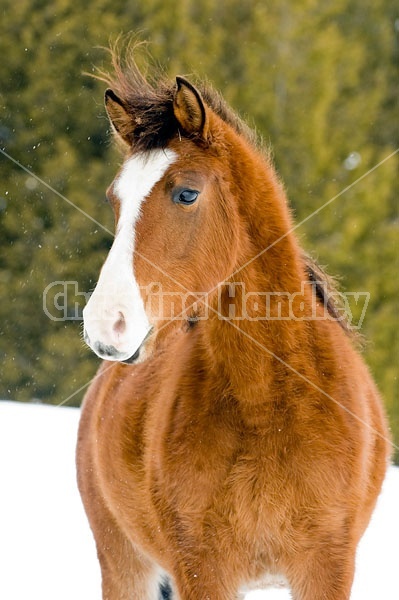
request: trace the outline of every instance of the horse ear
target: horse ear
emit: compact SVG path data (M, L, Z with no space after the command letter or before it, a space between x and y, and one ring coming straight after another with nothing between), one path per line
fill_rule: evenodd
M105 90L105 107L110 121L116 133L120 138L122 140L129 145L131 146L134 128L134 125L132 117L128 112L123 101L110 89Z
M185 132L192 135L198 135L204 138L206 137L208 128L208 118L207 109L199 92L194 86L182 77L176 77L177 88L174 99L173 107L175 117Z

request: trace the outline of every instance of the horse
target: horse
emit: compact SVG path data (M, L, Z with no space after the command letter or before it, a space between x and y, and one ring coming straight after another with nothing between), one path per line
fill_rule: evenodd
M83 314L85 342L103 360L82 404L76 456L79 489L96 544L102 575L102 600L231 600L244 597L250 589L288 586L295 600L345 600L350 598L357 545L368 524L386 472L390 444L386 418L376 386L318 268L299 246L285 192L268 152L210 84L191 82L184 77L146 76L134 58L124 61L115 55L113 73L106 78L105 106L115 138L122 149L123 163L106 194L115 214L116 236Z

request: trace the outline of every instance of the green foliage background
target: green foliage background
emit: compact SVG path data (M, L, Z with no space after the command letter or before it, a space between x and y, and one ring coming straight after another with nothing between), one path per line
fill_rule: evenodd
M330 199L339 196L296 230L304 245L331 273L340 275L343 291L370 291L370 300L361 331L367 339L365 355L385 400L396 442L399 446L398 376L398 246L397 177L399 154L392 156L362 179L356 181L399 147L398 95L399 13L391 0L282 0L278 1L222 0L89 0L84 4L65 0L2 0L0 6L0 148L48 184L44 185L0 152L0 338L1 372L0 398L78 405L98 363L80 339L80 322L50 320L43 311L43 291L52 281L78 281L78 291L91 291L112 240L113 218L102 198L120 160L110 143L102 99L104 85L82 74L108 62L102 49L121 32L135 31L151 42L151 52L171 76L196 74L209 79L273 148L276 165L285 184L298 223ZM69 293L68 315L83 298ZM360 164L348 170L348 156L357 152ZM97 221L90 220L59 195L64 196Z

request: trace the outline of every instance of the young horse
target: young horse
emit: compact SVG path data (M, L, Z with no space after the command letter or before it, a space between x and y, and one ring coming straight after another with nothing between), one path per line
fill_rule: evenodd
M148 82L133 63L126 72L117 64L112 86L105 94L106 108L116 134L127 150L123 165L107 193L116 216L116 236L94 292L84 311L84 340L104 361L86 396L82 411L77 452L79 488L96 541L101 568L104 600L156 600L161 594L184 600L230 600L243 597L248 589L287 584L296 600L344 600L350 597L357 544L369 521L385 473L388 454L387 427L376 388L348 333L341 327L321 285L310 285L317 275L295 240L284 192L269 160L256 147L247 129L215 93L206 88L198 90L180 76L174 84Z

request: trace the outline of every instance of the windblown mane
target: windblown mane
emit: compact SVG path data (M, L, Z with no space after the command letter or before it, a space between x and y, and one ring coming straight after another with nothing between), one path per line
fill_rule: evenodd
M134 151L143 152L158 148L165 148L173 137L179 134L179 127L173 111L173 100L176 90L176 82L170 80L159 66L151 64L150 75L144 73L137 63L136 56L145 44L135 43L128 45L126 52L121 53L118 42L109 49L113 69L111 73L99 70L95 77L105 82L120 99L136 124L134 131ZM347 334L355 336L339 303L338 294L334 280L308 255L303 253L304 269L318 299L322 302L331 318L337 321ZM215 90L209 82L196 81L196 86L206 103L223 121L229 125L250 144L264 151L262 142L257 135L229 106L219 92Z
M325 307L329 315L333 320L337 321L346 333L359 342L360 337L351 326L348 320L348 316L344 311L339 299L339 294L336 283L333 277L329 276L320 265L306 253L302 253L305 267L305 272L316 296Z
M179 130L177 121L173 111L173 100L176 89L176 83L167 78L164 72L159 66L151 65L151 75L144 74L138 65L135 58L142 44L132 44L122 55L117 44L109 50L111 57L113 72L98 71L97 78L105 82L123 102L125 108L132 116L136 124L134 139L134 147L136 152L145 151L153 149L166 147L169 141L178 134ZM255 133L228 105L219 92L215 90L209 82L195 81L196 85L206 103L214 112L240 135L253 145L257 145L259 141Z

